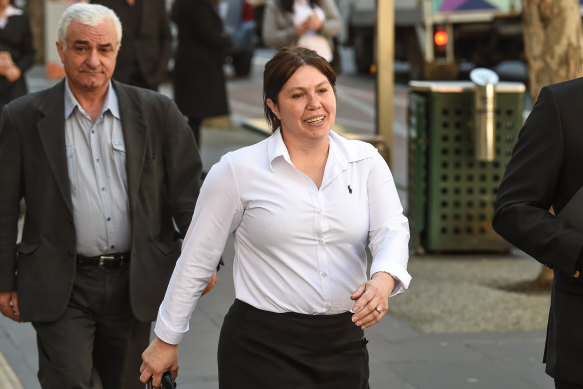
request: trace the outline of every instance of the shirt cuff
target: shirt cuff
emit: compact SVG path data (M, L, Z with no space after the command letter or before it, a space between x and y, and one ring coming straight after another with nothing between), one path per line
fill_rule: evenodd
M375 273L380 272L384 272L389 274L393 277L395 281L395 285L390 295L390 297L394 296L403 292L409 287L410 282L412 278L405 268L395 265L385 269L375 269L374 266L371 269L371 278Z
M178 345L186 333L189 329L189 325L187 322L186 328L182 331L174 329L167 324L159 313L157 320L155 324L154 331L157 337L169 344Z

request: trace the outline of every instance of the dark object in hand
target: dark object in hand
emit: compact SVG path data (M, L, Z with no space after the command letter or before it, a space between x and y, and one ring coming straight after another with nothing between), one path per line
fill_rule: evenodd
M177 386L175 382L173 382L171 376L169 372L165 372L162 377L161 382L161 384L160 388L163 389L175 389ZM152 382L151 378L149 382L148 380L148 389L153 389Z

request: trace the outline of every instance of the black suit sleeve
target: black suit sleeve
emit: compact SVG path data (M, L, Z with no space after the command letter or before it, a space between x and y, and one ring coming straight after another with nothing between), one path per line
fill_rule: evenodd
M200 180L202 168L202 162L191 131L185 119L174 102L169 100L165 123L165 138L164 151L165 165L171 212L181 235L185 234L191 221L200 188Z
M158 62L158 66L156 78L157 83L161 83L164 79L166 75L168 63L172 55L172 36L168 17L164 1L159 1L159 7L156 11L158 17L159 47L160 59Z
M552 206L558 213L568 200L565 196L566 176L572 174L573 167L569 167L569 174L566 173L566 152L573 154L572 147L578 147L579 158L583 151L581 145L572 145L573 134L576 130L564 116L562 106L570 99L563 93L561 101L553 88L545 87L541 91L538 99L522 129L498 192L493 223L494 229L504 238L540 262L570 277L576 269L577 261L583 247L583 234L570 226L562 219L553 215L549 210ZM578 167L579 175L583 175L583 171ZM569 190L574 193L577 188Z
M12 122L7 107L2 110L0 121L0 174L2 185L0 192L0 243L0 291L16 290L16 256L17 222L19 217L20 201L22 197L21 186L21 164L22 158L20 153L21 147L17 129Z
M174 5L172 11L172 19L178 24L188 24L196 36L192 38L202 45L214 49L228 49L231 45L231 40L223 31L222 21L213 8L210 1L204 0L193 1L189 0L177 0Z
M26 14L20 16L22 23L22 35L20 40L20 44L18 48L18 53L16 58L14 58L15 65L24 73L34 64L35 60L35 49L33 43L32 32L31 32L29 20Z

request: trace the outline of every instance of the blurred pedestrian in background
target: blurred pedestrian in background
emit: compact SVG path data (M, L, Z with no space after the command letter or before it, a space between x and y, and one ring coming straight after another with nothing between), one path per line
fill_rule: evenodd
M32 35L27 15L21 10L12 5L10 0L0 0L0 110L10 101L27 93L27 88L26 81L24 76L26 71L34 64L35 58L35 50L33 44Z
M223 26L222 21L218 13L218 0L175 0L171 12L171 20L176 23L178 30L178 45L175 56L175 62L173 74L174 88L174 98L181 111L185 115L199 145L200 145L200 125L203 119L207 117L226 115L229 111L223 66L225 49L231 45L231 41Z
M339 59L338 54L335 50L334 38L341 32L342 26L341 16L334 0L268 0L264 12L262 34L263 41L266 45L278 48L296 43L300 46L315 50L320 55L335 66Z
M503 179L498 189L493 226L500 235L544 265L554 270L546 343L543 360L546 364L546 372L555 379L555 388L560 389L583 388L583 332L580 327L583 320L583 230L575 227L583 222L582 215L583 203L575 201L571 206L573 210L567 216L569 223L561 213L563 209L583 186L583 175L581 169L581 157L583 150L583 133L581 129L583 98L583 77L542 88L533 109L521 130Z
M117 15L122 23L123 31L122 41L113 78L120 82L157 91L159 86L168 77L168 63L172 53L172 39L166 7L164 0L94 0L91 2L101 4L113 10Z
M219 388L224 389L300 388L368 389L369 373L367 343L363 330L380 322L389 309L389 297L406 290L411 278L407 271L409 230L390 169L376 149L370 144L344 138L332 131L336 113L335 73L327 61L312 50L297 47L281 49L265 66L263 91L265 115L274 133L264 141L225 155L210 171L203 185L183 247L159 313L155 331L157 336L143 355L142 382L153 376L156 385L163 372L169 369L175 378L178 370L177 345L188 330L190 317L207 282L213 273L229 235L233 233L235 252L233 268L236 299L223 321L218 348ZM368 279L366 247L368 241L373 258Z
M138 378L142 350L149 344L151 322L155 317L181 248L181 238L191 220L200 184L201 161L191 131L172 99L146 89L133 87L111 80L122 35L121 23L113 11L101 5L76 3L67 8L59 20L57 48L67 77L52 88L18 98L5 106L0 119L0 176L3 180L0 201L0 312L15 321L31 321L36 331L39 360L39 380L43 389L104 388L144 389ZM22 198L26 206L21 242L17 245L19 209ZM131 378L124 378L124 371L132 371Z

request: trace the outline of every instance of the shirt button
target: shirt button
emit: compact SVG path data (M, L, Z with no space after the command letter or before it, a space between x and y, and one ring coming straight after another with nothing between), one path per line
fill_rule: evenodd
M330 304L326 304L326 309L329 310L331 309L331 305Z
M321 273L322 277L326 277L327 275L327 273L325 272L323 272Z

